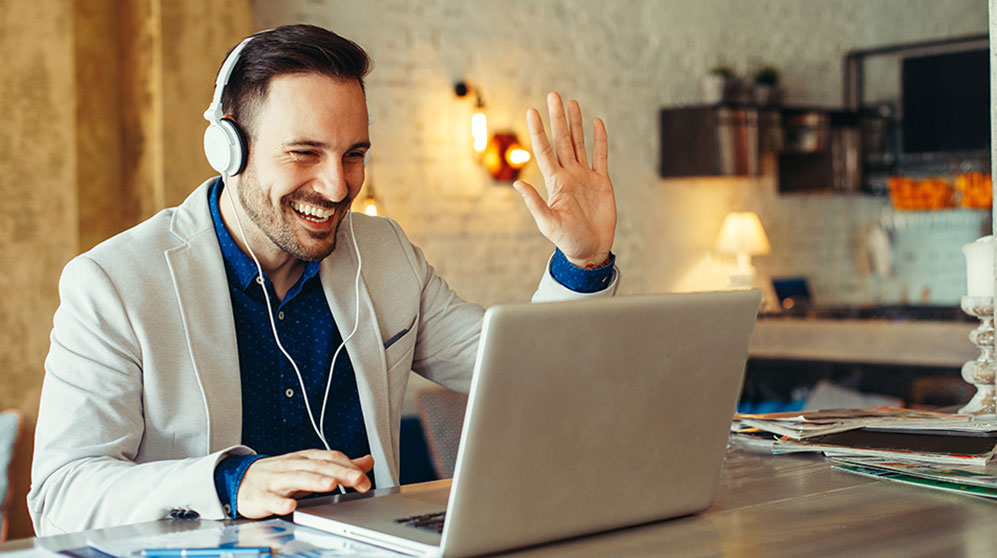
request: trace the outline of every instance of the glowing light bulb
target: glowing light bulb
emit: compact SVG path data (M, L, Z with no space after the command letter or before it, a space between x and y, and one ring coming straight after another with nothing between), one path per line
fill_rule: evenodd
M378 199L374 193L372 185L368 190L366 196L356 202L357 206L356 210L369 216L378 216L383 208L379 207Z
M479 110L472 115L471 122L471 133L473 141L473 147L474 151L480 153L484 151L487 145L488 140L487 125L487 119L484 113Z
M362 209L363 213L369 216L378 216L378 210L375 201L369 198L364 201Z
M531 157L530 153L524 149L520 148L514 148L507 151L506 156L508 163L514 167L521 167L529 161Z

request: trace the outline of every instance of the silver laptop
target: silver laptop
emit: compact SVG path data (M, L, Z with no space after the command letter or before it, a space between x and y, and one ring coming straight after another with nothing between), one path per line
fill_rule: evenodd
M761 294L757 290L625 297L557 303L503 305L487 309L452 483L424 483L362 495L341 496L317 505L303 505L293 514L295 522L412 555L454 557L475 556L694 513L707 508L713 500Z

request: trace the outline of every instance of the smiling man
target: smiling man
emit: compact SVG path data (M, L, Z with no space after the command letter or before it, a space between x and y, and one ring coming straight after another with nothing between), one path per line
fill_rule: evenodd
M401 405L410 370L460 392L468 390L484 310L456 296L392 220L349 213L364 180L364 158L371 147L363 79L370 68L366 53L355 44L318 26L294 25L258 33L234 49L223 65L215 100L207 112L206 154L222 176L208 179L184 201L70 261L63 272L37 427L29 507L39 535L171 517L260 517L291 512L302 494L397 485ZM549 142L537 110L526 114L534 150L549 193L545 201L529 183L515 183L541 232L557 246L541 277L534 301L611 296L618 280L611 251L617 215L608 168L605 126L596 120L591 164L586 153L579 106L552 94L547 98L553 136ZM229 127L224 142L220 163L216 143L218 127Z

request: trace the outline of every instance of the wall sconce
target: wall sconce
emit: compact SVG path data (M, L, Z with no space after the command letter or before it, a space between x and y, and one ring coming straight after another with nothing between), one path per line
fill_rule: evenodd
M757 255L768 254L771 250L769 242L759 219L754 212L731 212L725 217L716 241L715 250L719 253L737 256L737 267L730 277L730 288L752 288L756 272L751 263L751 255Z
M472 139L472 147L475 153L479 156L485 151L488 141L488 134L487 117L484 110L485 106L482 98L479 92L472 89L470 85L462 81L455 84L455 93L459 98L463 98L473 91L475 96L475 109L471 119L471 126L470 130Z
M475 110L471 118L471 130L472 145L476 158L489 172L495 180L506 181L512 181L518 178L519 172L531 158L531 154L519 141L514 132L500 132L489 135L484 105L480 92L474 89L466 82L461 81L455 84L455 92L458 97L462 98L473 92L475 99Z

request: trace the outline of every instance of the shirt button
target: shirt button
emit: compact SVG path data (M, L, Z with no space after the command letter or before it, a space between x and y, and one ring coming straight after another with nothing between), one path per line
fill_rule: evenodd
M294 394L294 393L293 389L289 388L285 390L285 396L288 398L292 398Z
M279 320L283 320L284 318L284 313L283 311L279 311L278 314L278 318Z
M255 280L257 284L261 284L261 286L264 282L262 276L257 276Z

